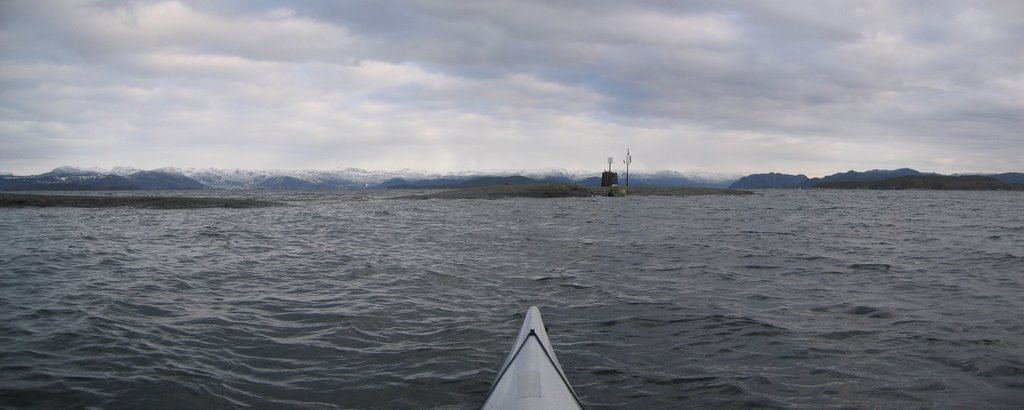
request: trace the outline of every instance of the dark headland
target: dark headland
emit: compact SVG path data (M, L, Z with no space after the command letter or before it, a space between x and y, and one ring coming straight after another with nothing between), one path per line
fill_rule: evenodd
M286 205L282 203L250 199L194 197L154 196L120 196L33 194L9 193L0 193L0 207L65 207L98 208L125 207L156 209L187 209L210 208L259 208Z
M732 183L728 188L741 189L862 189L885 190L1024 190L1024 173L1014 172L986 175L967 174L963 175L943 175L935 173L921 172L907 167L893 170L873 170L861 172L851 170L846 172L834 174L819 178L809 178L803 174L793 175L773 172L747 175Z
M395 199L492 199L515 198L553 198L608 196L608 188L591 188L575 184L559 183L527 183L465 188L448 190L423 194L396 197ZM748 191L716 188L642 187L627 188L627 196L672 196L676 197L710 195L749 195L754 193Z
M973 175L967 176L921 175L913 175L911 176L903 176L872 181L830 181L817 184L813 188L822 189L860 189L883 190L1018 190L1024 190L1024 185L1006 183L994 177Z

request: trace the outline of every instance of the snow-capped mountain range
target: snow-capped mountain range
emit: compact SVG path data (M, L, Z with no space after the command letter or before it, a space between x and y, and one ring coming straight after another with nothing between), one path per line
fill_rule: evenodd
M103 183L102 188L131 186L131 181L145 180L146 184L130 189L195 189L195 185L186 184L182 177L193 180L204 187L212 189L338 189L385 188L398 186L427 187L447 186L482 177L501 177L522 176L538 181L579 183L585 185L596 185L600 180L600 172L586 171L570 171L558 169L528 170L491 170L444 173L413 170L385 171L375 171L353 168L326 170L255 170L202 168L161 168L148 171L130 167L109 168L62 166L48 172L33 176L2 176L0 188L9 189L18 185L32 189L46 189L71 184L80 188L99 181ZM724 187L735 181L737 177L687 176L675 171L659 171L654 173L630 173L630 183L639 185ZM162 184L156 179L161 175L174 182ZM620 182L624 182L625 175L620 172Z

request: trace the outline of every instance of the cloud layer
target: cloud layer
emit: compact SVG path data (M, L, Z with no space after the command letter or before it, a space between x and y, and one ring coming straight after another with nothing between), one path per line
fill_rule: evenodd
M818 175L849 169L912 167L936 172L1020 171L1024 148L1024 4L1018 1L803 1L643 2L597 1L271 1L13 1L0 3L0 172L37 173L59 165L162 167L422 169L440 171L547 168L601 169L607 156L620 157L631 147L636 168L740 174L767 171L800 172Z

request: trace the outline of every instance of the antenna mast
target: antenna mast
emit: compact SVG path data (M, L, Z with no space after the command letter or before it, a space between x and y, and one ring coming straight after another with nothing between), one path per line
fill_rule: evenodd
M623 162L626 164L626 187L630 186L629 185L629 166L631 162L631 157L629 149L627 147L627 154Z

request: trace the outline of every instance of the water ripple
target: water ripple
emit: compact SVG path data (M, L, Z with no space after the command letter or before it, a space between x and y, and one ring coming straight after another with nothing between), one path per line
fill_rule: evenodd
M554 345L569 377L589 407L640 408L1016 407L1024 398L1022 341L1024 218L1017 193L771 191L748 197L413 201L383 200L392 192L352 192L267 192L268 198L295 206L249 210L11 209L0 212L5 247L0 247L0 407L33 408L465 408L477 406L493 380L528 305L541 305Z

